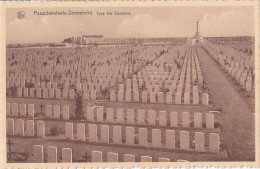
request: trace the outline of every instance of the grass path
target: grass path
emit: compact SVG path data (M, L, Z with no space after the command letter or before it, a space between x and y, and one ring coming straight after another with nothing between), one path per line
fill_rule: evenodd
M255 118L254 113L254 108L252 108L252 99L246 97L246 96L243 92L236 89L237 88L231 78L227 76L221 68L207 52L201 47L196 47L196 51L200 62L202 71L208 87L210 91L211 98L209 99L214 103L214 107L218 107L222 108L222 113L218 114L221 121L220 122L223 131L221 141L226 146L229 156L230 160L239 161L253 161L255 158L255 153L254 148L255 144L254 135L255 131L254 126L255 126L254 121Z

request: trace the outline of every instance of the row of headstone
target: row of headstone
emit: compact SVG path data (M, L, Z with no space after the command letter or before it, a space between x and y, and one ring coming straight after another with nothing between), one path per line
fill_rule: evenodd
M27 85L23 78L20 82L17 78L16 80L7 79L6 84L6 88L8 89L12 87L17 87L26 88L30 87L31 89L32 85L34 88L51 89L56 89L60 88L60 85L67 89L72 85L76 87L77 90L95 90L100 91L100 88L105 88L109 86L107 85L116 84L114 83L118 80L117 79L116 77L110 77L109 79L99 80L98 82L90 80L90 79L86 81L86 79L85 78L82 82L81 79L73 79L75 80L68 78L70 79L61 79L57 82L47 82L47 86L45 81L27 82L28 83ZM24 93L25 95L27 94L26 90L28 89L25 89ZM58 86L59 84L59 88Z
M242 73L242 71L236 68L231 67L227 65L224 67L229 74L243 87L246 91L252 91L253 83L252 76L248 76L247 73Z
M39 137L44 138L45 136L45 125L44 121L37 121L36 126L36 134L35 131L35 127L34 120L29 120L17 119L7 118L7 134L10 135L24 136L33 137ZM26 125L25 123L26 121Z
M62 111L59 105L53 105L55 106L49 105L45 105L45 117L49 119L58 119L69 120L70 116L69 110L69 106L62 106Z
M138 91L133 92L129 91L124 92L119 90L117 94L116 94L115 90L111 90L110 93L110 101L126 102L130 102L157 103L177 104L186 104L190 105L191 104L196 105L200 104L204 105L208 105L209 103L209 95L206 93L199 94L198 92L190 94L191 93L185 93L177 92L174 94L171 92L167 92L166 95L162 92L155 93L155 92L142 91L141 93Z
M37 163L43 163L45 162L44 155L44 147L41 145L34 145L33 148L33 155L32 162ZM47 157L46 162L49 163L57 163L58 161L57 151L57 147L52 146L48 146L47 149ZM61 158L61 162L66 163L71 163L72 161L72 149L70 148L62 148Z
M35 82L35 80L31 82L32 81L27 81L23 80L19 81L19 80L16 79L16 81L11 79L7 80L7 89L9 89L11 87L19 87L26 88L26 83L29 83L30 85L33 84L35 85L35 88L43 88L52 89L50 88L57 89L58 87L58 83L56 82L47 82L43 81L39 82ZM17 86L17 80L19 83Z
M106 113L102 105L95 107L87 107L87 111L85 115L87 121L94 122L100 122L117 123L121 124L125 123L128 124L151 125L155 126L158 123L159 126L182 127L191 127L193 121L193 128L203 128L203 119L205 119L205 124L206 129L214 129L214 113L206 113L194 112L192 121L190 112L182 112L179 116L178 112L173 111L169 112L165 111L161 111L157 112L153 110L146 111L142 109L136 109L138 110L130 109L126 109L117 108L115 112L112 108L106 108ZM181 114L181 119L178 118ZM96 119L94 118L96 115Z
M205 46L205 48L212 56L222 67L224 69L228 72L230 76L236 80L246 91L252 91L254 87L254 83L252 79L252 72L249 72L249 70L244 68L245 66L243 62L238 62L232 61L230 53L223 54L223 50L221 50L215 47L211 46ZM248 57L244 55L246 54L242 54L245 56L243 57ZM240 61L243 61L243 59L240 59ZM254 67L254 65L250 65L253 67ZM239 59L239 56L235 56L238 57ZM231 50L230 48L229 52Z
M107 155L107 160L105 161L103 159L102 152L100 151L92 151L91 154L91 161L93 162L121 162L118 159L118 153L108 152ZM131 154L124 154L122 163L123 162L137 162L136 159L135 155ZM153 160L151 156L141 156L140 158L140 162L153 162ZM158 162L170 162L170 159L168 158L158 158Z
M147 128L138 128L139 134L135 134L135 127L125 127L123 132L125 133L125 143L123 143L122 132L122 126L112 126L112 142L110 142L110 133L109 127L111 126L105 125L101 125L100 128L101 133L100 134L100 140L98 137L98 126L94 124L88 124L88 142L96 142L110 144L122 144L132 146L150 147L157 148L175 149L186 150L194 150L191 146L192 141L190 139L190 132L186 131L180 131L178 136L180 145L177 149L176 144L176 138L174 130L165 130L165 135L162 135L162 131L159 129L152 129L151 138L151 143L149 143L148 138L148 132ZM204 152L211 152L218 153L220 144L219 139L219 134L215 133L209 133L209 148L207 149L205 145L205 133L201 132L195 132L195 151ZM65 135L66 139L72 140L77 139L75 140L85 141L86 137L85 124L81 123L77 123L77 128L76 139L74 136L73 123L66 122L65 125ZM166 143L162 143L162 139L164 139ZM138 144L134 141L137 139L138 140Z
M44 146L40 145L34 145L33 148L33 157L32 162L37 163L45 163L43 162L52 163L56 163L60 162L65 163L72 163L73 161L73 152L71 148L62 148L61 151L61 159L59 162L58 157L58 151L57 153L58 148L54 146L49 146L46 148L47 152L46 157L44 154ZM118 153L110 152L108 152L106 157L106 161L103 160L103 156L101 151L91 151L91 162L119 162L119 157ZM136 159L135 155L131 154L124 154L123 157L123 161L121 162L137 162ZM151 162L153 161L152 157L148 156L141 156L140 158L140 162ZM170 162L170 158L158 158L158 162ZM88 162L90 161L85 161Z
M193 86L192 89L193 89L191 92L191 85L185 85L185 88L184 85L182 83L176 84L176 81L172 80L174 81L169 82L169 83L166 88L167 89L171 92L175 92L176 91L180 93L199 93L199 89L198 86ZM134 93L139 91L139 87L143 87L141 86L136 85L138 84L133 84L133 90L131 90L131 86L125 89L124 86L124 84L119 84L119 90L118 89L117 94L120 90L120 92L132 92ZM152 92L158 93L161 92L160 87L161 89L160 85L156 84L150 85L151 84L146 84L146 89L149 93ZM131 79L126 79L129 80ZM161 81L160 83L162 83ZM143 91L142 89L141 91Z
M138 80L134 79L132 80L137 82L135 83L137 84L133 84L133 90L137 90L138 88L136 87L144 87L149 91L153 91L157 92L162 91L163 87L165 89L170 89L171 85L173 86L180 85L192 85L191 82L191 80L189 80L190 76L188 74L185 80L184 79L184 75L181 75L179 80L179 75L173 77L175 78L171 79L169 76L168 78L170 79L166 79L160 80L162 79L156 80L150 79L146 77L138 78ZM195 75L193 75L192 78L195 83L197 76ZM198 76L198 82L202 82L201 76ZM131 88L128 90L127 91L131 90Z
M7 103L6 106L6 115L9 116L14 116L27 117L34 118L35 116L34 104L29 104L21 103L23 104L13 103Z
M18 87L17 90L17 97L26 97L35 98L54 99L75 99L75 90L73 89L69 89L65 88L61 90L62 89L56 89L50 88L52 89L42 88L24 88ZM87 100L96 100L96 90L94 90L88 91L84 90L84 99Z
M60 79L56 82L50 82L40 81L26 82L23 78L21 81L17 79L16 78L14 82L12 79L7 79L7 89L11 88L12 87L20 87L25 88L30 87L31 89L33 85L34 88L51 89L58 89L58 84L60 89L61 86L64 86L61 88L68 89L72 85L78 90L95 90L98 92L102 89L103 89L109 86L114 86L118 79L119 82L118 75L120 75L121 74L116 75L112 74L113 75L103 79L98 78L96 78L100 80L95 80L93 81L90 77L86 79L85 77L80 77L83 79L72 79L70 78ZM25 97L28 93L29 92L25 91L29 89L25 89L24 93ZM26 79L27 80L29 77L26 78ZM122 80L123 79L119 80L122 81ZM27 85L25 84L28 83Z

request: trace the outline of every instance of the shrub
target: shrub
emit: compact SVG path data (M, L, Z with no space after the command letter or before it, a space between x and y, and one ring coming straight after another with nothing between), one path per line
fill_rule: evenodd
M56 125L52 127L51 128L50 130L51 136L55 136L59 135L59 129Z

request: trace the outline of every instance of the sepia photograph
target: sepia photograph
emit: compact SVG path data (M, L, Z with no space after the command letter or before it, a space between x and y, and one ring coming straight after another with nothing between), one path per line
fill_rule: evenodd
M258 13L254 5L226 6L216 6L160 6L74 7L14 7L5 9L6 49L5 55L6 111L4 128L6 132L4 143L6 147L6 163L58 163L153 162L256 162L255 100L256 80L255 48L256 38L256 17Z

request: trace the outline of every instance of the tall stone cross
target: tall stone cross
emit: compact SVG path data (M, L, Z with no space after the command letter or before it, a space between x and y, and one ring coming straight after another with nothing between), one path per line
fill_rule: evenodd
M197 22L197 33L198 31L198 26L199 22L197 20L196 24Z

